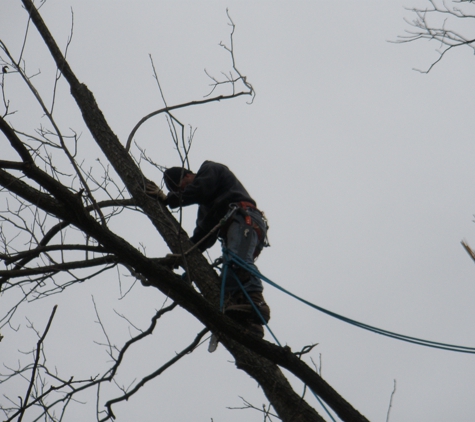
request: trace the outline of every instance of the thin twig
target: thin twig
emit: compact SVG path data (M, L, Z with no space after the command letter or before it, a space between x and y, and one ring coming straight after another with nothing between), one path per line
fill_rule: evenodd
M464 239L461 243L463 247L464 247L466 251L475 262L475 251L473 251L465 240Z
M37 343L36 354L35 361L32 369L32 373L29 384L28 389L22 404L22 408L19 415L18 422L19 422L23 419L24 413L28 404L28 400L31 394L31 392L35 383L36 372L38 367L41 351L42 345L49 330L56 311L57 309L57 305L55 305L49 318L47 325L43 334L40 338Z
M390 401L387 414L386 421L387 422L389 422L390 413L392 406L393 400L396 390L396 379L394 379L394 383L393 390L390 397Z
M107 409L108 413L107 417L102 419L101 421L106 421L111 418L116 418L112 410L112 404L127 400L141 388L149 381L155 378L161 374L170 367L182 358L193 351L200 343L201 338L210 330L206 328L199 332L193 342L174 357L151 374L145 377L131 390L127 392L122 396L108 401L105 405Z

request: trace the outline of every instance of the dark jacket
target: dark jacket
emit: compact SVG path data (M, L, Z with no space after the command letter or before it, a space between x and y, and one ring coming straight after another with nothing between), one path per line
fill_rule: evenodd
M176 193L172 192L168 193L167 204L170 208L174 208L195 204L199 204L196 226L191 240L196 243L214 228L225 215L229 209L229 204L242 201L249 202L256 205L255 201L252 199L244 187L227 166L210 161L205 161L201 166L196 175L192 183L187 186L183 192ZM217 233L214 233L199 246L199 249L203 251L213 245L217 239Z

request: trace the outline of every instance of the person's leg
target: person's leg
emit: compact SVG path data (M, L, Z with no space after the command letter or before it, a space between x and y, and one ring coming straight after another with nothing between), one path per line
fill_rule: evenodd
M253 255L258 243L258 237L256 232L251 226L247 225L244 218L240 213L234 216L227 231L225 239L225 246L231 253L236 255L246 263L252 269L258 271L254 263L254 259ZM245 269L233 263L229 269L226 281L226 292L232 294L241 291L241 287L236 279L236 275L246 291L250 286L255 288L250 290L262 290L262 282L254 276L254 277ZM256 278L257 280L251 280L251 278Z
M228 298L225 312L237 320L246 321L250 323L264 324L270 320L270 310L263 297L262 293L263 289L262 282L259 278L245 269L234 264L229 268L226 283L226 291ZM264 241L262 237L260 240L255 229L246 223L244 217L238 214L233 220L227 232L226 241L226 247L244 261L248 267L258 272L254 259L256 248L261 247L260 243ZM266 234L266 227L264 221L258 224L264 238ZM244 293L239 285L240 282L245 291Z

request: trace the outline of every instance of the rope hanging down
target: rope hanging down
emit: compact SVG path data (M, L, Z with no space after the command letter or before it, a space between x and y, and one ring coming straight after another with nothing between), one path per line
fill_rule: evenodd
M222 279L220 299L220 310L224 312L224 299L225 285L227 277L228 271L228 266L233 262L245 269L248 268L248 265L234 253L227 249L223 247L223 262L224 264L222 272ZM233 277L238 284L241 290L259 317L278 345L282 347L281 343L279 341L260 312L255 304L252 300L239 279L239 278L233 271ZM311 389L310 390L332 421L332 422L336 422L336 421L320 397ZM236 256L242 263L232 259ZM233 258L230 258L231 254ZM259 273L259 277L262 277Z
M294 294L275 283L251 267L243 260L233 252L228 249L223 249L223 251L227 256L228 263L235 263L255 276L292 297L313 308L330 316L338 319L344 322L375 333L399 340L428 347L455 352L475 354L475 347L469 347L431 341L396 333L362 323L333 312L314 304Z
M256 305L250 297L248 293L245 289L240 280L238 276L233 272L233 277L239 286L248 301L251 305L263 324L265 326L279 346L282 347L281 343L279 341L258 309ZM222 274L222 280L220 300L220 310L224 313L224 298L225 284L227 277L228 271L228 267L231 261L229 257L229 250L223 249L224 266Z

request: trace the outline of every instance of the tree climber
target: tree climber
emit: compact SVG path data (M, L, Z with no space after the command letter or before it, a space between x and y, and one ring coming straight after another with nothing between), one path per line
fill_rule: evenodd
M166 196L154 182L146 182L146 193L157 198L173 209L194 204L199 204L196 225L191 240L202 252L214 245L219 236L224 247L239 257L251 268L257 270L254 261L267 244L267 222L262 212L258 210L254 201L241 183L227 166L210 161L205 161L196 174L181 167L171 167L164 172L164 182L170 192ZM263 324L270 319L270 310L262 295L263 285L259 278L234 264L229 267L225 283L225 313L245 326L252 332L262 338L264 334ZM230 207L236 209L219 231L212 231L229 212ZM251 304L235 278L237 277L255 306Z

